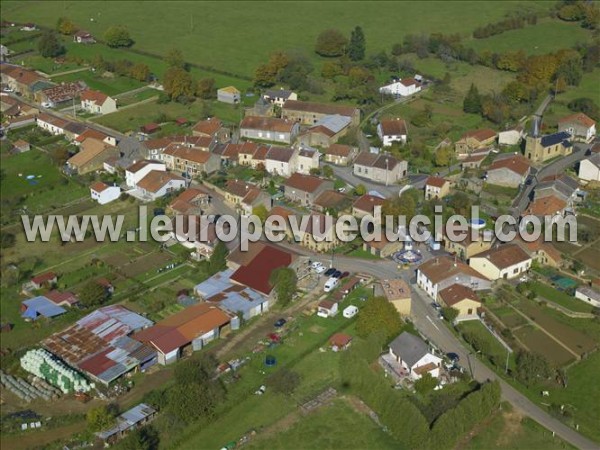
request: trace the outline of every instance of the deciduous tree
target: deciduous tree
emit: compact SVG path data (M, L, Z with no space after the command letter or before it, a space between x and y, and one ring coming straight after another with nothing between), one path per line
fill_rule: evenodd
M70 35L74 34L77 30L76 26L75 25L70 19L65 17L62 17L58 19L57 24L57 31L61 34L66 35Z
M400 316L393 304L384 297L372 297L367 300L358 317L356 327L357 334L361 337L366 337L373 333L380 331L384 332L387 339L390 339L399 334L403 324Z
M273 287L276 293L278 302L283 306L285 306L289 304L297 290L297 277L295 272L292 268L282 267L275 270L271 273L269 281L271 286Z
M215 246L212 254L209 259L209 268L211 274L215 274L225 269L227 264L226 259L229 253L229 251L225 243L219 240Z
M327 57L334 57L343 55L345 53L348 42L347 38L337 29L327 29L319 34L316 41L315 50L317 54Z
M216 98L217 89L216 87L216 83L214 78L204 78L199 80L198 80L196 88L196 96L203 99L211 99Z
M89 430L93 432L100 431L109 427L114 424L115 420L115 413L106 405L102 405L91 409L87 412L86 417L87 425Z
M130 47L134 43L126 26L122 25L116 25L108 28L104 34L104 39L107 45L114 48L121 47Z
M86 307L92 307L100 305L106 300L107 294L105 288L98 283L94 280L89 280L82 288L79 293L78 297L82 305Z
M176 100L182 97L193 97L195 90L195 88L191 74L180 67L170 67L165 73L163 83L164 91L171 99Z
M52 58L61 55L65 53L65 48L60 41L58 37L54 31L48 30L41 35L38 44L38 50L41 56L48 58Z

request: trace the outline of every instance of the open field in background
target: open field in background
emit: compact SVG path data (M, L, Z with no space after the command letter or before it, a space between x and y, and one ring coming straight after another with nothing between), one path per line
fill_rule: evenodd
M532 282L533 289L537 296L546 300L549 300L572 311L588 313L594 310L592 306L582 301L577 299L573 296L558 290L542 282Z
M521 50L532 55L552 52L562 48L573 47L577 44L586 42L590 36L589 32L580 26L580 23L570 23L548 18L538 20L537 25L527 25L522 29L510 30L498 35L483 39L472 39L465 44L479 52L488 51L501 53Z
M369 52L388 50L407 34L425 32L468 33L477 27L502 18L508 12L527 9L547 12L551 4L528 2L422 2L408 3L389 11L385 2L351 2L340 8L339 2L287 2L276 6L271 2L212 2L192 3L175 1L161 4L153 3L153 14L141 19L140 8L144 8L142 3L129 1L119 2L118 8L109 3L65 2L22 2L3 1L3 16L8 19L23 22L34 22L53 27L60 16L67 16L80 26L99 36L112 24L126 24L129 28L136 48L164 55L173 47L173 36L177 36L177 46L190 62L251 76L257 65L265 61L269 53L275 50L299 48L308 52L316 62L320 59L312 52L316 36L332 24L331 19L335 18L335 26L347 34L354 26L361 25L365 31ZM280 17L288 14L294 17L294 27ZM427 17L427 28L414 17ZM264 39L270 35L275 39Z

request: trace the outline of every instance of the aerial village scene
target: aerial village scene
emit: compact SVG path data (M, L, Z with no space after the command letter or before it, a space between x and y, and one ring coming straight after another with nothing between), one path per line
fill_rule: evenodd
M169 449L544 450L600 448L600 143L600 3L596 1L228 1L0 1L0 446L3 450L108 448L146 450Z

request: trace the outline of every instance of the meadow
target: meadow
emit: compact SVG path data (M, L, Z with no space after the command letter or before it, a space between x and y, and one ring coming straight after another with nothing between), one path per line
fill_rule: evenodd
M527 54L531 55L548 53L562 48L573 47L577 44L586 42L589 38L589 32L582 28L579 23L571 23L553 19L546 18L541 20L535 25L509 31L484 39L472 39L466 44L479 52L488 51L501 53L522 50Z
M467 33L479 26L501 19L509 12L526 9L546 12L551 3L531 2L406 2L390 9L390 3L373 1L363 2L314 2L292 1L279 4L265 1L247 2L214 1L193 3L177 1L153 3L151 11L145 10L144 2L123 1L118 3L104 2L27 2L5 1L2 5L4 18L26 23L30 21L53 27L59 17L66 16L91 33L100 37L109 26L116 24L127 25L135 42L135 48L164 56L175 45L183 52L185 58L191 62L250 77L257 65L265 61L273 50L301 49L309 53L314 60L319 61L313 51L315 39L321 31L331 26L335 18L335 27L348 34L355 25L361 25L365 31L369 52L388 51L407 34L424 32Z

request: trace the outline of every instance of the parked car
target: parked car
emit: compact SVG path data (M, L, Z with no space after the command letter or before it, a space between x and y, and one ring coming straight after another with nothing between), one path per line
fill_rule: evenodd
M339 278L341 279L345 278L349 276L349 272L348 271L344 271L346 272L343 272Z
M336 270L331 276L334 278L339 278L337 279L341 278L342 272L338 270Z
M324 288L324 292L329 292L333 290L339 284L339 280L338 278L330 277L325 284Z
M320 265L313 269L317 274L321 274L327 270L327 269L324 265Z
M3 88L4 93L5 92L10 93L14 92L14 91L11 87L7 86Z
M337 270L338 269L331 267L333 268L328 269L325 273L326 276L332 276Z
M438 311L441 310L441 305L435 301L431 303L431 305L434 309Z
M450 361L457 362L461 359L460 358L458 354L453 352L450 352L446 354L446 356Z
M285 325L287 321L283 318L279 318L274 324L274 325L276 328L280 328L284 326Z
M48 102L42 102L41 106L44 108L52 108L52 103Z

